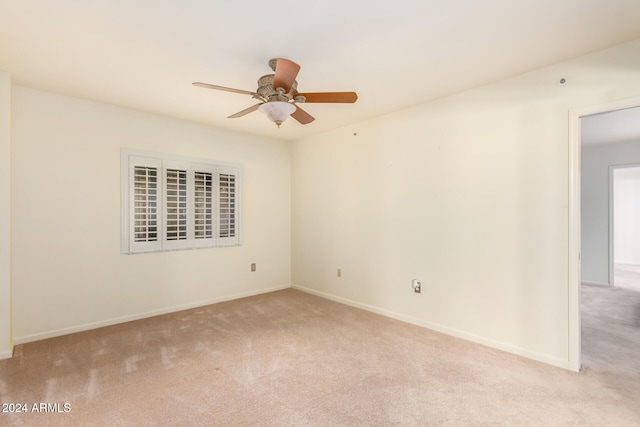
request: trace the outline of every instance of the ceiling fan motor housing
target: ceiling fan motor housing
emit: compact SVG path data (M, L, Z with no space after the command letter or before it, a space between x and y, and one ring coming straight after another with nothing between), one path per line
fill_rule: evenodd
M297 89L297 81L294 81L289 92L285 93L281 90L279 91L275 89L273 85L274 79L274 74L269 74L263 76L258 79L258 86L256 98L263 100L265 102L279 101L284 102L290 102L298 92Z

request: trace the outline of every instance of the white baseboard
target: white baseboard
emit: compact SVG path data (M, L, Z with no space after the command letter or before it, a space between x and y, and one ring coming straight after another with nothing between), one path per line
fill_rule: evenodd
M561 359L532 351L519 347L489 339L435 323L426 321L399 313L333 295L301 286L292 284L292 288L327 299L388 317L439 332L448 335L483 345L554 366L569 370L571 370L568 360Z
M183 305L126 316L64 328L18 337L14 337L14 345L18 345L41 340L70 334L137 320L190 309L242 298L267 293L291 288L290 284L254 291L246 292ZM2 353L0 353L0 360L2 357Z
M587 281L583 280L582 282L581 280L581 284L588 285L606 287L610 287L610 283L591 281Z
M2 351L0 351L0 360L6 359L10 359L14 356L13 355L14 344L12 339L9 343L9 348Z

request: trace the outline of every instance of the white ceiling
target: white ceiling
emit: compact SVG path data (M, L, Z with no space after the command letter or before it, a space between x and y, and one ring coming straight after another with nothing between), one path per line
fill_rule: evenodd
M293 139L356 122L640 37L640 0L409 0L379 1L333 0L313 1L275 0L267 1L247 0L225 1L203 0L0 0L0 69L11 72L13 83L256 134ZM306 127L290 119L279 130L257 111L237 120L226 117L255 103L249 96L192 87L191 82L198 81L255 91L257 78L270 72L267 63L272 57L287 57L303 66L297 78L299 91L357 91L360 97L356 104L309 104L303 107L317 119Z

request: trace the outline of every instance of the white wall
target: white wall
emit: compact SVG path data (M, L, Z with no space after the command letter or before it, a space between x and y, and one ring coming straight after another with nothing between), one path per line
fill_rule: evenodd
M640 167L622 167L613 170L614 178L614 255L615 263L640 265Z
M0 359L11 357L13 347L11 331L11 254L10 250L11 234L11 211L10 207L11 191L11 171L10 116L11 82L9 73L0 71Z
M293 149L292 200L292 282L299 288L559 366L569 367L568 311L569 159L568 131L570 110L640 95L640 39L636 41L365 122L295 142ZM423 283L422 294L414 294L409 284L414 277ZM557 84L562 77L567 79L567 85ZM336 268L342 268L342 278L337 277Z
M290 143L276 140L224 131L196 124L21 87L14 85L12 102L13 196L13 327L15 342L19 343L157 313L290 286ZM120 147L232 162L243 163L243 205L244 245L237 247L131 255L120 254ZM257 263L257 272L250 273L251 262Z
M581 240L582 252L581 273L583 282L602 285L609 285L609 193L610 188L609 175L610 166L640 163L640 142L625 142L582 147L582 165L581 204Z

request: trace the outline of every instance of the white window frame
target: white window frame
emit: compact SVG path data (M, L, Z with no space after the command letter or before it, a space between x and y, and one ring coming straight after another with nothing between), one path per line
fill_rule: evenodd
M242 166L237 163L186 157L169 154L142 151L123 148L121 154L122 207L121 212L121 253L128 254L215 247L238 246L242 244L242 221L241 198ZM157 241L137 241L134 237L134 209L135 203L134 172L137 167L157 168ZM183 200L179 210L179 215L186 218L186 238L169 240L167 236L167 229L174 224L169 224L168 201L174 202L167 183L169 170L186 171L186 207ZM196 173L206 176L211 173L211 237L196 237L195 229L196 219ZM228 205L221 206L221 185L220 178L222 174L224 187L225 178L231 175L234 179L234 185L231 186L233 195L230 208L232 209L231 220L223 220L221 215L227 215ZM221 236L221 230L226 230L230 221L233 226L232 236ZM208 207L205 193L205 216ZM226 193L222 193L225 197L223 204L226 200ZM225 226L220 225L224 222Z

